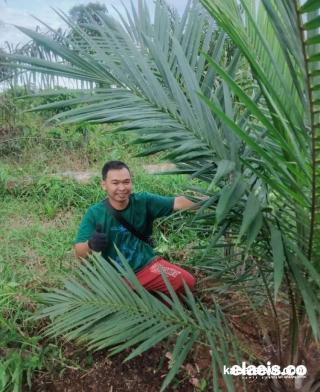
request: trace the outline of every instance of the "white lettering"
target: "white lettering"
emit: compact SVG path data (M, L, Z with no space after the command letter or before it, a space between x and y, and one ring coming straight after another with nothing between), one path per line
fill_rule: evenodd
M303 377L307 374L307 370L306 366L302 365L295 366L293 365L289 365L283 369L278 365L272 365L269 360L266 365L257 365L259 366L251 365L247 366L246 362L242 362L241 366L237 365L233 365L231 368L224 366L223 370L224 374L236 376L263 376L268 378L273 377L282 377L286 378Z
M298 376L302 376L306 375L307 371L307 369L304 365L300 365L296 367L296 373Z
M224 374L225 374L229 375L230 373L230 368L227 368L224 364Z

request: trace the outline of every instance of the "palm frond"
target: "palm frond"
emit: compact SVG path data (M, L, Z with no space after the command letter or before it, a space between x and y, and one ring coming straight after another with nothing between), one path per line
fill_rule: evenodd
M64 288L48 293L42 294L41 299L46 305L37 316L38 318L49 317L54 321L47 329L47 335L52 336L64 335L67 339L78 339L87 345L89 349L94 350L109 348L111 354L115 354L129 347L136 346L127 358L128 360L144 352L163 340L168 338L177 337L173 351L172 366L160 390L164 390L179 370L189 352L194 345L200 342L213 351L212 360L216 367L222 370L221 364L227 365L234 356L239 357L236 346L231 344L233 337L218 305L211 312L196 301L187 286L184 307L172 288L165 275L163 276L172 297L162 295L167 305L159 300L141 286L125 259L119 254L125 269L121 269L116 263L109 263L99 255L95 254L77 272L74 277L65 282ZM234 391L232 379L228 374L223 376L228 391Z
M80 121L85 120L94 122L127 121L120 129L125 130L133 129L140 134L140 141L156 142L159 151L168 148L166 143L161 147L156 129L156 135L153 140L155 124L163 125L161 131L170 143L171 157L172 161L179 157L179 163L201 161L206 164L228 158L229 154L222 139L226 137L233 143L233 157L237 156L236 152L239 146L234 135L225 128L221 128L219 123L204 103L199 100L197 93L202 90L208 96L214 95L213 79L214 75L201 51L205 50L214 55L218 61L226 61L222 58L225 35L220 32L216 42L217 33L214 21L196 1L188 6L182 18L172 19L169 8L162 2L157 3L153 24L146 16L146 4L140 0L138 11L133 9L127 12L127 21L122 17L122 23L106 15L102 15L100 23L94 21L84 29L74 24L64 15L59 13L74 30L73 40L66 45L62 42L57 42L36 32L24 28L20 29L36 42L57 54L63 60L63 64L54 64L29 57L8 56L8 60L13 64L18 62L18 66L44 73L57 74L94 81L98 84L113 84L108 100L113 92L115 96L121 92L127 101L127 105L121 100L111 103L109 108L106 102L106 96L100 93L98 88L93 92L96 103L69 111L53 119L62 122ZM215 98L221 108L232 105L231 97L226 92L221 98ZM190 154L181 155L181 149L188 150L192 145L197 146ZM92 93L82 96L83 102L88 98L88 102L92 101ZM230 68L231 73L235 72L236 59ZM171 28L164 29L160 20ZM88 29L93 30L95 34L87 34ZM203 154L201 150L211 152ZM70 104L78 103L71 100Z
M58 42L27 29L22 30L36 42L57 55L62 64L53 64L45 60L36 60L29 56L7 57L10 64L46 74L74 77L92 82L96 88L80 97L40 107L42 109L71 105L72 109L56 115L52 120L62 123L81 121L100 122L123 122L117 130L136 132L137 142L146 144L145 155L165 151L169 159L178 164L178 170L204 181L207 187L194 189L209 196L193 221L209 238L211 243L205 261L210 268L217 260L210 250L217 245L230 252L229 259L238 254L225 272L228 279L235 263L242 262L244 266L235 279L236 283L247 282L253 268L258 268L259 279L271 304L270 291L279 295L285 276L290 276L305 304L315 335L318 335L316 298L318 291L316 280L319 262L319 150L319 79L320 71L317 47L319 42L318 9L311 0L300 7L298 2L255 0L202 0L206 10L196 1L190 2L181 18L177 16L173 18L170 10L161 0L156 3L154 22L150 18L146 3L140 0L137 7L132 7L118 21L108 15L101 15L98 24L93 17L85 26L74 24L65 14L59 13L74 31L73 36ZM231 57L225 48L231 39L236 48ZM86 308L89 322L94 326L94 315ZM74 320L80 319L80 313L74 315ZM216 21L225 32L215 26ZM182 336L191 336L189 330Z
M255 153L257 157L243 158L242 162L266 184L269 192L273 192L279 201L270 203L276 213L268 216L268 221L278 229L271 228L271 241L274 260L275 290L276 293L283 277L284 259L305 303L305 308L312 326L314 334L318 335L316 300L317 285L315 276L307 270L319 264L320 229L319 222L319 112L318 91L316 87L320 64L316 57L316 46L320 36L318 21L320 6L307 2L300 7L299 2L242 0L240 5L237 1L220 1L202 0L202 3L230 36L250 65L253 77L259 86L265 107L261 108L261 102L255 103L234 79L227 74L219 64L212 60L211 65L256 120L263 137L259 138L249 129L240 126L213 102L203 97L209 106ZM287 210L293 210L290 217L284 215ZM285 210L277 209L276 204L285 206ZM309 284L305 274L312 280L313 284ZM300 261L303 254L305 262Z

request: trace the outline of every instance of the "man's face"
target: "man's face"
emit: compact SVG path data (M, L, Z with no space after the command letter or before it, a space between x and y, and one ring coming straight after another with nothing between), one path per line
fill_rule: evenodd
M131 177L129 171L125 168L114 170L109 170L107 174L106 179L101 182L103 190L107 192L110 199L121 203L126 201L129 197L131 193L132 189L132 184Z

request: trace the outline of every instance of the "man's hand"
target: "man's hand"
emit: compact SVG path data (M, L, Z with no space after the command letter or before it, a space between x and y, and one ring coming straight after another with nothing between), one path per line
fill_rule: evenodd
M183 196L177 196L174 201L174 205L173 207L174 211L180 210L195 209L199 207L197 204L198 203L195 203Z
M91 250L98 252L104 251L107 247L107 238L106 234L102 232L102 228L101 224L97 223L96 225L96 229L92 236L88 242L88 245Z

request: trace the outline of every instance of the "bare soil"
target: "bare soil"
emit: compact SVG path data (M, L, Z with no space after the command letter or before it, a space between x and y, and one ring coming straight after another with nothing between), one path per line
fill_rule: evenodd
M103 351L93 354L93 365L85 370L70 367L66 367L60 376L46 373L37 373L33 379L31 392L141 392L159 392L163 381L168 371L168 359L163 356L163 346L159 345L128 362L123 362L130 352L130 349L113 357L108 357L107 351ZM170 391L193 392L194 388L189 381L188 374L186 378L182 375L179 380L175 379L172 385L166 391ZM69 352L64 353L68 357L80 356L80 364L87 362L88 352L77 353L73 352L71 347Z
M33 378L31 392L159 392L164 379L169 371L170 349L162 342L148 351L128 362L123 362L132 350L131 348L113 357L108 357L108 351L105 350L92 354L91 363L88 367L88 359L91 354L71 344L65 346L63 356L71 361L79 364L79 368L72 366L68 366L63 369L47 372L38 372ZM166 391L189 392L212 391L211 355L208 348L197 346L192 350L180 371ZM256 320L251 316L246 315L242 318L231 320L238 337L244 339L256 353L259 358L264 356L260 346L260 338L257 333ZM247 392L266 392L271 391L267 381L253 379L247 381ZM234 378L236 392L244 391L241 378ZM221 379L218 379L221 391L226 391ZM211 296L207 300L207 306L213 305ZM197 277L200 281L202 277L200 272ZM207 298L202 298L205 303ZM209 284L205 281L204 285Z

